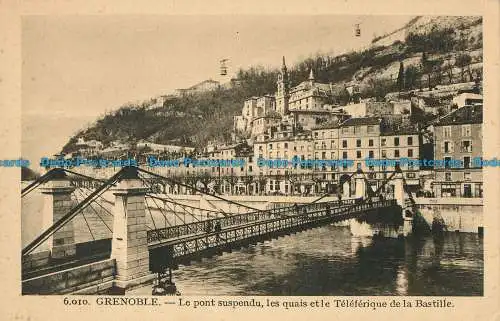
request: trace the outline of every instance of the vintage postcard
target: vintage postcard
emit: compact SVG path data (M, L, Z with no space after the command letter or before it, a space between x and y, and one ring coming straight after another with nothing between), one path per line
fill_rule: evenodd
M191 2L137 6L85 3L57 6L39 3L5 4L1 94L4 140L0 162L2 177L2 265L7 280L2 307L6 320L39 320L76 318L171 319L253 319L258 315L292 318L343 319L352 318L498 320L498 182L500 168L498 95L499 49L498 2L449 1L435 3L393 2L250 2Z

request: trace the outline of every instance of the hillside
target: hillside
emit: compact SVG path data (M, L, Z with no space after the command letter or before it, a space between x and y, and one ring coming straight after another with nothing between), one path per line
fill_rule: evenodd
M433 17L414 17L402 28L374 40L370 48L361 52L353 52L334 57L315 55L289 68L291 83L295 85L307 78L310 68L314 68L317 81L327 83L333 83L338 90L338 104L344 104L343 89L346 82L359 84L362 97L373 97L382 100L388 92L416 89L467 81L482 75L482 19L478 17ZM69 140L62 150L66 153L73 151L78 137L102 141L106 145L113 141L132 142L143 139L158 143L202 147L210 140L227 141L230 137L234 115L240 114L245 98L270 93L274 93L278 70L269 70L258 66L245 70L240 70L237 75L240 85L234 87L182 97L168 97L161 106L157 106L156 99L139 104L127 104L115 112L104 116L87 129L80 132Z

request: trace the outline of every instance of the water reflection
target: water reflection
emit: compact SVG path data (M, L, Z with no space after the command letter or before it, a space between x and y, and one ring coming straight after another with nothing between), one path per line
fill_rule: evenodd
M193 263L189 266L180 266L179 270L174 271L175 282L183 295L483 295L483 240L474 234L449 234L438 237L430 237L403 239L373 239L369 237L352 237L349 228L330 226L326 226L260 244ZM145 287L134 292L138 294L150 294L151 288Z

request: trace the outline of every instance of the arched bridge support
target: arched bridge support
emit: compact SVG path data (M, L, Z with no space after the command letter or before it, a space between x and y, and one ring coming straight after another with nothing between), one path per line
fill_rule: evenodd
M63 169L56 169L52 179L41 188L41 192L44 197L43 202L44 204L42 212L42 230L46 230L65 215L72 207L71 193L76 189L72 185ZM57 259L74 256L76 254L75 235L73 220L71 220L53 234L47 241L48 248L52 258Z
M133 167L128 167L124 169L124 175L116 188L112 189L115 199L115 204L113 210L114 220L113 227L112 250L111 257L116 260L116 273L114 285L115 292L120 293L124 293L128 289L148 281L154 277L149 270L149 254L147 242L145 195L147 190L140 179L137 172L137 168Z

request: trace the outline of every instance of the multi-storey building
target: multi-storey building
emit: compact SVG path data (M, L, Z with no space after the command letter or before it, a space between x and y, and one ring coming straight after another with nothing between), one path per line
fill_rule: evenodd
M416 129L410 126L390 127L378 117L364 117L362 118L351 118L339 124L335 123L328 123L313 129L315 159L347 160L338 166L324 166L320 168L316 167L314 171L319 174L322 181L321 187L323 191L333 193L343 191L349 187L352 191L354 182L351 181L351 186L342 186L354 172L360 169L365 173L367 179L374 190L379 187L382 183L395 169L396 160L403 171L408 185L418 188L418 162L420 155L419 135ZM407 159L401 163L401 159Z
M442 117L434 126L434 150L435 160L445 161L444 166L437 164L434 167L435 173L434 192L437 197L482 197L483 193L482 182L482 170L481 165L474 161L482 158L482 139L483 105L469 105L458 109ZM450 161L454 160L456 164L450 166ZM459 165L456 161L460 161Z

